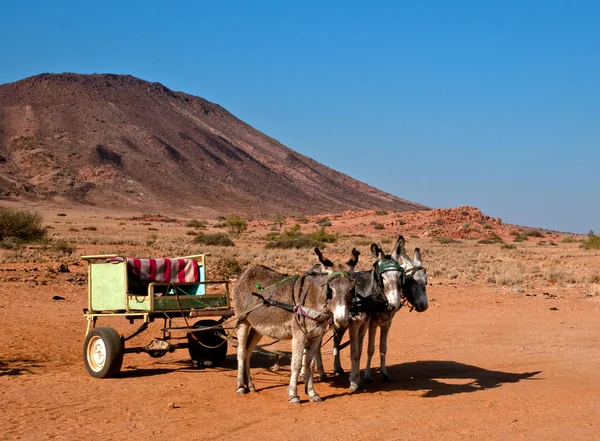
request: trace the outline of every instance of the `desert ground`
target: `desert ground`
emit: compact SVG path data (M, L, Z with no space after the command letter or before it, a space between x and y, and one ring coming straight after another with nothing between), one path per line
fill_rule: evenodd
M377 374L364 392L349 394L347 375L316 383L324 403L309 403L301 385L301 406L287 404L288 364L275 373L269 369L274 359L261 353L253 355L252 370L257 392L242 396L236 395L236 358L231 345L223 367L200 369L193 366L185 349L154 359L145 354L126 354L120 376L112 379L93 379L85 370L82 357L86 323L81 310L87 306L87 264L79 257L88 254L120 253L135 257L172 257L209 251L209 277L235 279L238 270L252 263L262 263L286 273L300 272L316 261L311 249L264 249L264 236L280 227L271 221L250 221L248 230L235 239L236 247L194 245L194 230L184 225L190 218L108 212L89 208L40 207L53 244L0 251L0 440L164 439L174 440L269 439L314 440L421 439L496 439L595 440L600 438L600 252L580 248L581 236L545 231L527 236L530 229L505 224L469 208L413 213L345 213L328 215L328 231L339 234L339 240L325 248L325 254L333 260L347 259L354 245L362 252L358 269L368 269L373 261L368 251L370 242L379 242L387 252L400 233L406 237L408 250L420 246L428 273L429 309L421 314L404 307L393 320L386 363L394 381L385 384ZM105 318L97 323L127 333L137 328L121 318ZM143 345L160 334L161 323L155 323L131 343ZM302 230L314 230L323 219L308 217L301 222ZM332 372L331 342L323 347L326 370ZM207 232L220 231L216 219L205 219ZM349 350L342 351L342 365L349 371ZM287 351L289 343L280 341L272 349ZM479 243L493 232L497 241ZM57 272L60 264L66 264L71 272ZM296 222L288 218L283 229ZM376 352L374 367L380 363Z

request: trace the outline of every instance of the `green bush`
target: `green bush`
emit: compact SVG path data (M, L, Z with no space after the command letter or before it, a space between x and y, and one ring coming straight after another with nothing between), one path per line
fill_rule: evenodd
M600 236L593 235L593 236L588 235L588 239L584 242L583 242L581 246L585 249L587 249L600 250Z
M205 228L206 226L206 222L194 219L192 219L185 224L185 227L192 228Z
M339 235L338 234L334 234L328 233L323 226L320 230L312 234L312 237L315 242L322 243L334 243L338 241Z
M561 240L562 243L572 243L576 242L575 238L572 236L564 236Z
M384 210L377 210L376 212L375 210L375 215L382 216L388 215L388 212Z
M32 212L25 210L19 210L6 207L0 207L0 240L7 238L14 238L18 242L22 242L26 243L39 241L46 238L47 233L46 229L42 227L43 216L37 212Z
M201 234L196 235L192 242L195 244L209 245L228 246L234 246L235 244L228 235L224 233L206 234L201 233Z
M296 220L298 222L304 224L309 222L309 219L304 216L299 216L301 217L297 217Z
M248 221L235 214L229 214L223 222L224 225L228 228L229 232L232 237L238 237L242 233L247 230L248 226Z

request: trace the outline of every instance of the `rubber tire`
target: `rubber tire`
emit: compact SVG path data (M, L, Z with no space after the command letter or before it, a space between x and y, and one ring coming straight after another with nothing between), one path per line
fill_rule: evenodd
M92 329L85 338L83 350L83 358L86 369L91 376L97 378L106 378L115 377L119 372L122 366L124 350L124 343L117 331L110 327L98 327ZM94 349L99 357L94 357Z
M227 354L227 341L220 336L226 337L226 334L222 326L218 325L218 322L214 320L200 320L193 325L194 328L199 327L207 327L218 326L213 330L209 330L195 333L196 338L190 333L188 333L189 354L192 360L196 362L198 367L206 367L205 362L210 361L209 367L218 367L222 365ZM209 346L205 348L202 344ZM201 341L199 342L195 339L197 338Z

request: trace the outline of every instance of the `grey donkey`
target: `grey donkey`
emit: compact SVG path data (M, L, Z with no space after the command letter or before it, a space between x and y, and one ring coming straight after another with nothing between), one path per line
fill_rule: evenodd
M303 351L306 347L306 363L310 364L318 349L323 335L330 326L330 322L339 328L345 328L348 324L352 299L355 283L351 276L358 261L359 252L353 249L351 259L344 265L337 265L328 259L316 247L315 252L319 259L320 264L314 266L312 270L296 278L290 278L267 267L259 265L250 266L239 278L232 293L235 314L238 318L237 332L238 344L237 351L238 369L236 393L241 394L256 390L250 375L250 357L254 348L265 335L274 339L292 339L291 374L288 390L289 402L293 404L300 404L300 399L297 393L297 385L301 368ZM309 373L305 379L305 390L311 402L321 402L321 398L314 389L312 370L308 369ZM262 293L266 301L276 302L280 305L290 305L294 312L275 306L268 306L259 298L252 294L257 292L257 285L264 286Z
M394 251L391 257L398 261L404 272L402 287L402 295L408 301L411 306L411 312L413 308L419 312L423 312L428 309L428 299L426 290L427 284L427 274L421 263L421 253L419 248L415 248L414 252L413 259L409 258L405 251L404 240L401 235L401 243ZM394 315L394 313L376 312L371 315L369 323L369 331L367 355L367 363L363 379L366 383L372 381L371 372L371 363L375 350L375 341L377 328L380 327L380 372L384 381L391 381L391 377L388 372L386 365L387 339Z
M427 280L426 273L421 264L420 250L416 247L413 261L406 255L404 238L400 235L391 254L385 257L377 244L371 244L371 251L377 259L373 270L353 273L356 280L355 300L360 300L360 296L368 301L355 302L350 321L350 336L352 371L350 377L350 389L353 393L363 387L360 378L360 361L365 333L369 329L368 355L364 378L364 382L371 382L371 361L374 354L376 330L380 327L380 352L381 356L380 371L385 382L392 380L386 369L387 338L395 312L399 309L401 298L397 302L398 307L392 308L388 305L396 305L394 298L396 294L407 300L417 311L424 312L428 306L426 290ZM341 342L345 329L335 329L334 338L334 375L344 374L340 361ZM322 379L326 377L319 351L316 358L317 368ZM380 302L384 292L388 308ZM393 259L402 268L399 268L388 260ZM401 289L396 285L401 283Z

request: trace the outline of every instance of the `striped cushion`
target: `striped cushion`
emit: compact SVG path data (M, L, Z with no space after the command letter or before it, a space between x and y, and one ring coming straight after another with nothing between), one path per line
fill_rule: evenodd
M129 275L134 277L143 282L165 282L169 283L188 282L199 282L199 274L197 262L191 259L148 258L127 258L128 271Z

